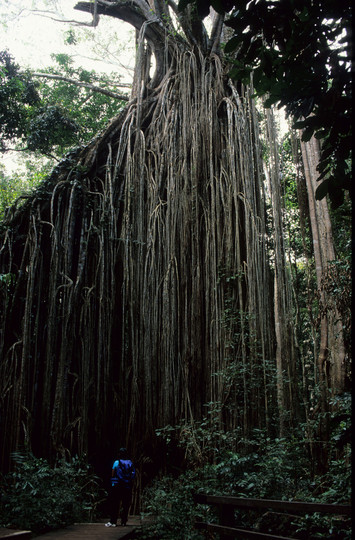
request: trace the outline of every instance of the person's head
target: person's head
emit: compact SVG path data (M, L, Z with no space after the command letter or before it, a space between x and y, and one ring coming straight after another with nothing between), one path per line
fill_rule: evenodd
M121 449L120 447L119 454L119 458L122 459L127 459L128 457L128 452L126 448L122 447Z

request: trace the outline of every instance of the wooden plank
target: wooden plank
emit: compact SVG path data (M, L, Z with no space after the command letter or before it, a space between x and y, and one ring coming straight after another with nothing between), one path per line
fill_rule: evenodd
M23 530L18 530L6 528L0 528L0 539L3 540L7 539L20 540L24 540L31 539L32 537L32 533L31 531Z
M135 532L136 528L133 524L125 526L110 527L106 528L104 523L83 523L69 526L65 528L52 531L39 536L40 540L120 540L129 540Z
M343 515L351 515L352 507L350 505L318 503L314 503L295 501L285 501L266 499L241 498L230 496L216 496L199 493L194 495L194 499L196 503L217 505L224 505L242 508L255 509L264 509L268 508L297 513L311 513L316 512Z
M205 530L227 536L237 538L248 540L294 540L294 539L287 537L280 536L272 534L262 533L261 532L242 529L215 524L209 523L200 522L196 522L195 525L196 529Z

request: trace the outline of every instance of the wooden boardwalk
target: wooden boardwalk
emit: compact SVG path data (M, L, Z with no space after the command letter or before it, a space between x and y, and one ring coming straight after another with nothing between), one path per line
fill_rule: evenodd
M89 540L117 540L133 538L135 530L141 526L141 521L139 516L129 516L128 524L124 527L119 525L116 527L105 527L106 520L96 523L81 523L72 525L65 528L53 531L37 536L33 536L27 531L17 531L9 529L0 529L0 540L8 539L15 540L20 540L30 538L35 538L38 540Z

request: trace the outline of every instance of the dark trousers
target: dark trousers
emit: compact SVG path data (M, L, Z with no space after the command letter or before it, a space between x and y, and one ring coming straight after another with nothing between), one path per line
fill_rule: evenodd
M130 487L122 486L116 484L110 487L109 496L110 517L110 521L112 524L116 524L118 516L119 505L121 501L121 524L126 524L128 517L129 508L131 503L132 494L132 490Z

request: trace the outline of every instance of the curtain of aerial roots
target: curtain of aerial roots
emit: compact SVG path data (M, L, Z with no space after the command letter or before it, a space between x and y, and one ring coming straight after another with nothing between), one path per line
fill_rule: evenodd
M3 446L2 455L4 467L8 465L9 452L24 445L49 457L71 448L80 453L87 451L89 422L96 437L103 435L103 417L107 416L107 407L110 403L111 337L115 291L115 273L116 216L113 211L111 185L96 179L82 181L76 171L75 164L68 164L55 177L54 190L50 181L18 212L6 233L2 251L2 273L6 270L11 274L11 283L3 298L5 305L1 337L1 393Z
M260 166L254 122L254 112L247 97L243 105L232 88L227 99L218 58L200 65L191 53L182 57L176 78L165 81L145 132L139 130L127 151L124 219L121 236L124 243L123 298L125 317L125 370L131 369L132 387L131 415L128 435L133 437L133 430L141 422L140 431L185 419L189 420L207 412L203 407L207 402L220 402L226 406L221 418L228 427L243 426L264 421L266 397L262 383L270 358L271 316L268 291L263 204L261 199ZM132 116L130 130L134 134L137 126ZM251 418L258 411L264 411L259 418Z
M206 403L219 401L221 408L220 420L226 428L261 426L268 418L271 349L273 338L269 275L265 244L264 204L261 187L260 158L255 112L247 94L241 101L233 87L225 87L218 57L208 63L187 53L180 58L175 76L166 78L154 100L140 104L133 102L100 140L82 153L80 159L54 174L53 186L37 194L9 226L2 248L2 272L14 274L14 283L7 289L7 309L1 337L3 353L1 369L2 428L6 434L5 454L27 437L44 453L63 450L100 452L114 442L136 446L150 439L156 427L201 417Z

